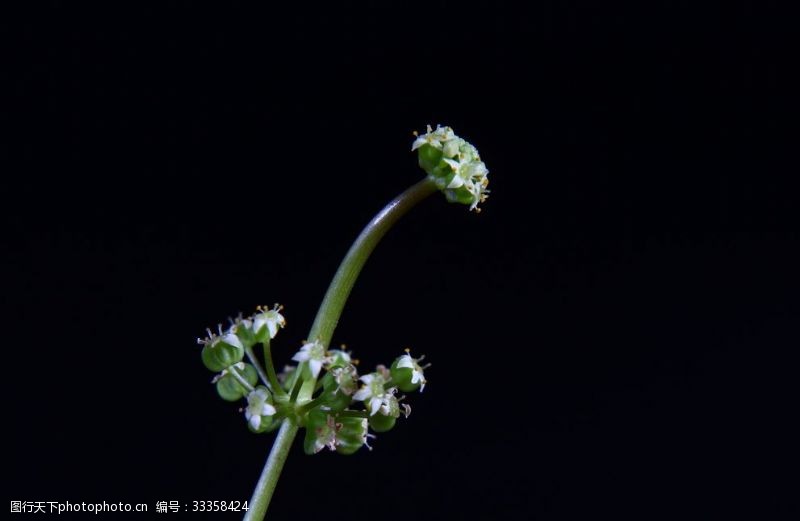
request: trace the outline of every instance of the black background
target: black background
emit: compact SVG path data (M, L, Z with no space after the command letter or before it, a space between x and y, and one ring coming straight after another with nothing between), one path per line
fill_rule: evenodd
M331 276L354 236L383 203L422 177L410 148L412 130L445 123L478 147L491 172L491 197L478 216L435 195L406 217L380 245L359 279L333 340L346 343L366 366L389 361L407 346L432 361L425 394L412 396L412 417L351 458L326 453L309 458L295 445L270 510L274 519L488 519L777 519L797 515L796 417L800 244L797 231L795 168L784 155L790 139L785 71L797 65L779 52L789 44L790 20L767 3L648 2L626 7L599 2L538 2L531 5L375 2L291 7L166 2L148 6L45 4L3 19L11 50L7 79L10 135L5 141L3 276L7 500L140 502L249 499L272 438L250 434L236 406L217 399L194 339L206 328L259 304L283 303L288 323L274 347L279 364L287 361L303 340Z

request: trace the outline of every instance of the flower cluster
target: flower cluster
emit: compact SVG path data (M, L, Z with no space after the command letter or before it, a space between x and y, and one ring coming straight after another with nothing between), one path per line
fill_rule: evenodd
M437 126L434 131L429 124L426 133L422 135L415 134L416 138L412 145L412 151L418 150L419 164L436 184L450 202L456 202L469 205L471 210L480 211L478 204L483 203L488 197L488 170L482 161L476 148L465 140L457 136L450 127Z
M267 380L267 386L258 385L260 365L254 357L252 349L255 344L262 343L268 345L270 340L276 336L280 328L285 327L285 320L280 312L282 308L277 303L273 308L259 307L254 315L245 318L240 316L231 320L231 325L225 330L219 325L217 334L207 330L208 336L197 341L203 346L201 357L205 366L210 370L218 373L212 380L220 397L228 401L238 401L244 397L249 405L244 410L249 427L255 432L266 432L278 425L274 421L277 411L273 403L273 390ZM246 354L251 363L242 361Z
M234 319L226 331L220 326L216 335L209 330L207 338L197 340L203 347L201 357L207 368L217 373L212 382L223 399L230 401L246 400L247 405L241 409L250 430L259 433L273 430L286 418L306 428L304 448L309 455L327 448L343 454L351 454L363 446L369 447L368 439L373 436L367 431L385 432L393 428L398 417L410 415L410 406L403 402L405 396L397 396L398 392L422 391L426 383L422 358L413 358L409 352L395 359L389 368L379 364L374 372L358 375L357 363L347 351L326 348L319 340L305 341L292 358L298 365L285 367L280 375L275 373L269 345L286 322L277 303L272 309L259 307L253 316ZM252 350L259 343L264 345L265 370ZM242 361L246 355L250 363Z

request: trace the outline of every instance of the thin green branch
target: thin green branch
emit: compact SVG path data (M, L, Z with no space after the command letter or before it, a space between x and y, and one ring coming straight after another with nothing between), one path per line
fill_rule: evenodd
M286 393L281 386L276 374L271 352L270 339L268 335L263 344L263 349L266 368L267 376L275 394L286 395Z
M353 286L365 263L378 243L395 223L412 208L438 189L431 179L425 178L398 196L383 208L368 224L355 241L340 265L327 291L308 336L309 341L318 340L328 348L334 331Z
M275 392L264 370L259 361L256 357L251 346L245 346L245 352L250 362L254 367L257 373L262 381L271 391Z
M250 392L254 391L254 387L246 380L239 374L238 370L233 365L228 368L229 373L246 389Z

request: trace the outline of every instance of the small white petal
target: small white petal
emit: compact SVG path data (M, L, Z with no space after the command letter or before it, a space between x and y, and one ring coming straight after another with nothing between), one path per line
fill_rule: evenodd
M270 404L266 403L264 403L262 407L261 416L271 416L277 413L275 407Z
M292 358L292 360L300 362L303 362L309 360L310 356L309 352L310 351L301 349L301 351L297 352Z
M233 333L228 333L221 339L226 343L233 346L240 348L245 348L241 342L237 336Z
M444 144L443 149L443 154L445 158L451 158L455 156L458 152L460 143L459 144L460 139L450 139Z
M278 329L278 324L274 321L269 321L268 320L267 325L271 339L275 337L277 333Z
M368 374L361 376L359 379L367 385L370 385L373 380L376 377L372 374Z
M454 170L452 171L458 172L461 165L458 161L451 159L445 158L444 161Z
M320 372L322 365L323 365L321 360L315 359L310 359L309 362L309 367L314 378L316 379Z
M261 422L261 416L259 415L253 415L249 418L249 422L252 427L257 430L260 426Z
M410 355L403 355L399 360L397 366L399 368L408 368L412 369L414 368L414 364L412 359Z
M370 406L370 416L371 416L377 413L380 408L382 404L382 400L380 398L374 397L370 400L369 404Z
M460 175L456 174L446 188L451 189L456 189L461 187L465 185L465 181Z
M359 390L353 395L353 399L357 401L363 401L370 397L371 393L368 387L364 387Z
M266 321L262 314L261 314L254 316L253 325L253 330L257 333L266 323Z

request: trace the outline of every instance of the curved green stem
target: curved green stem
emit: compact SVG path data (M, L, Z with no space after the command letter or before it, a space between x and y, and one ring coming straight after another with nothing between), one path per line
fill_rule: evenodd
M338 321L351 290L366 261L378 243L392 226L411 208L437 190L436 186L431 179L426 178L408 189L385 206L368 224L357 238L340 265L327 291L308 336L309 340L319 340L324 346L328 347Z
M389 203L370 221L354 242L339 267L325 295L308 336L308 340L319 340L324 346L328 347L334 331L347 299L360 272L375 247L393 225L414 206L437 190L432 180L427 178L412 186ZM245 520L261 520L265 514L298 427L289 420L284 420L252 497ZM302 370L303 364L297 370Z

